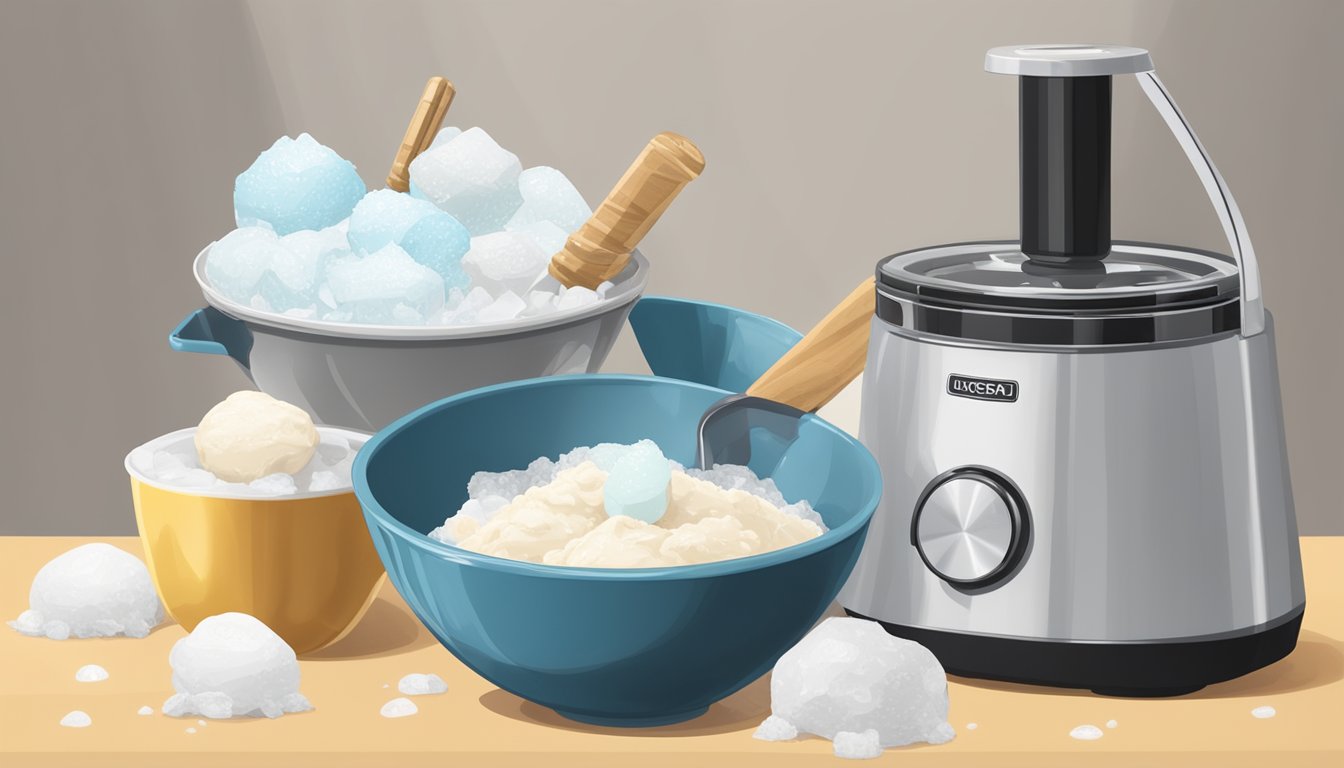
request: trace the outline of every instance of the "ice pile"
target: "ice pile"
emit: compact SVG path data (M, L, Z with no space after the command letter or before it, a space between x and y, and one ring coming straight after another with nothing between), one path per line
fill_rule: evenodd
M832 739L837 757L877 757L883 748L919 742L942 744L954 738L956 732L946 719L949 707L945 672L933 654L917 643L891 636L875 622L850 618L828 618L780 658L773 671L771 682L772 714L757 731L757 738L790 739L790 729Z
M311 710L313 705L299 692L300 672L295 653L288 644L258 619L243 613L225 613L202 620L192 632L174 645L169 656L175 694L164 702L163 714L176 717L198 715L213 719L255 716L274 718L289 713Z
M71 637L84 638L122 635L143 638L163 620L164 611L144 563L137 557L105 543L90 543L75 548L56 557L43 566L35 576L30 591L30 608L8 625L23 634L61 640Z
M561 171L543 165L523 170L518 157L499 146L483 129L446 127L410 166L411 194L382 189L366 193L352 165L305 133L297 139L282 138L237 179L235 190L237 228L212 246L204 266L209 283L228 298L257 310L299 318L362 324L453 326L504 322L582 307L602 300L611 286L530 290L568 238L592 213L587 203Z

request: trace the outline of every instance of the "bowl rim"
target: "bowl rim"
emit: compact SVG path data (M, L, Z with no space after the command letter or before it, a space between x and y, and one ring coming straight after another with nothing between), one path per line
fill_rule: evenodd
M641 298L649 279L649 262L638 249L632 251L630 273L616 282L605 298L591 304L538 316L483 325L443 326L384 325L361 323L349 323L292 317L278 313L261 311L227 298L213 287L204 271L208 254L217 241L212 241L199 252L192 263L193 275L207 303L226 314L251 324L306 334L338 338L387 341L414 341L465 340L526 333L588 319L624 308Z
M183 488L150 478L133 466L131 459L132 454L141 449L153 449L175 442L188 435L193 435L198 428L193 426L176 430L158 436L136 447L126 454L123 465L129 476L136 481L163 491L194 497L254 502L285 502L345 495L353 492L353 484L326 491L308 492L280 495L258 495L227 491L204 492L206 489ZM357 453L372 437L371 433L340 427L315 425L320 434L324 433L335 434L360 443L354 449Z
M856 448L866 470L874 479L873 493L863 504L864 509L838 526L802 543L759 554L708 563L650 568L613 568L549 565L497 557L459 548L433 538L406 525L389 513L373 495L367 481L367 465L388 440L422 418L436 411L491 396L498 391L575 384L594 381L646 383L661 382L726 396L734 393L719 388L674 378L633 374L571 374L518 380L487 386L444 398L412 411L375 433L358 452L352 470L352 480L356 496L367 518L375 518L380 527L436 557L456 563L535 577L605 581L658 581L703 579L757 570L809 556L834 546L862 530L871 520L882 494L882 478L878 462L859 440L830 422L812 413L806 414L804 420L816 422L843 442Z

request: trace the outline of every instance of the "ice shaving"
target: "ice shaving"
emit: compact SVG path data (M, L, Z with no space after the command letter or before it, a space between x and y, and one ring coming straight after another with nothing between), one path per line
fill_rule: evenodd
M266 497L342 490L351 488L350 470L360 443L350 440L345 432L315 426L310 415L300 408L257 391L242 391L232 394L207 412L195 430L169 434L135 449L128 458L128 466L149 481L182 491L198 493L221 493Z
M429 536L464 549L498 557L550 565L616 568L664 567L720 561L774 551L813 539L827 530L821 518L805 500L788 503L770 478L760 479L747 466L719 465L708 471L685 467L665 457L653 441L643 440L631 445L609 443L578 447L554 460L542 456L523 469L504 472L477 472L468 483L468 501Z
M892 636L874 621L837 617L826 619L781 657L774 667L771 679L772 714L756 729L755 738L770 741L790 740L805 732L832 740L836 756L855 759L878 758L884 749L919 742L942 744L956 737L954 728L946 721L949 708L946 674L933 653L917 643Z
M124 636L136 638L146 637L164 619L164 610L145 565L139 558L107 543L89 543L67 551L45 564L34 577L29 594L30 607L7 625L24 635L54 639Z
M410 193L379 189L368 192L352 164L305 133L294 139L281 137L235 180L234 203L237 228L211 246L205 265L207 281L228 299L258 311L332 322L384 325L455 326L503 322L579 308L603 300L612 284L607 281L596 287L533 286L568 238L593 212L583 197L561 171L544 165L523 169L518 157L497 144L484 129L447 127L409 164Z

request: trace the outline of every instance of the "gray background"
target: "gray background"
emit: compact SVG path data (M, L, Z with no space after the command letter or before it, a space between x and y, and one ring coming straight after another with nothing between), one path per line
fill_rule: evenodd
M1344 533L1338 478L1344 459L1339 293L1344 279L1338 220L1344 213L1344 71L1338 51L1344 4L1336 2L657 2L246 3L242 2L0 2L0 343L3 505L0 533L132 533L135 528L121 456L140 441L196 422L209 405L248 382L227 360L169 352L165 334L201 300L188 266L202 246L230 229L232 178L279 135L308 131L355 162L370 185L380 185L426 76L445 73L460 89L448 122L483 126L528 164L559 166L596 203L650 135L669 128L694 138L709 164L643 246L656 263L651 291L736 304L806 328L893 250L951 240L1011 236L1016 232L1016 86L981 71L984 49L1013 42L1112 42L1146 46L1237 195L1261 256L1267 303L1275 315L1298 517L1304 533ZM1132 82L1117 88L1114 195L1116 236L1221 248L1219 227L1189 167ZM639 371L642 363L628 336L613 355L609 369ZM837 419L852 421L852 394L845 395Z

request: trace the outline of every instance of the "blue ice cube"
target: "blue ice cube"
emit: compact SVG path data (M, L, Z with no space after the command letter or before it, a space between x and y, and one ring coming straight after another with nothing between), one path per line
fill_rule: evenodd
M604 505L608 516L624 515L649 523L656 523L666 511L671 470L669 462L656 445L649 441L641 441L628 449L611 467L604 488Z
M234 192L235 215L239 227L267 224L281 235L305 229L318 230L334 225L347 217L365 193L365 186L351 163L304 132L296 139L282 137L260 154L249 168L237 177Z
M330 227L321 231L301 230L280 238L281 251L274 254L268 269L258 284L258 292L276 312L314 307L318 300L317 293L328 263L333 259L348 253L348 246L344 232L337 227Z
M447 287L466 287L469 281L459 264L470 246L470 235L463 225L429 201L391 190L370 191L356 206L350 218L349 241L354 250L365 254L375 252L390 243L399 245L416 261L435 270L444 278Z

